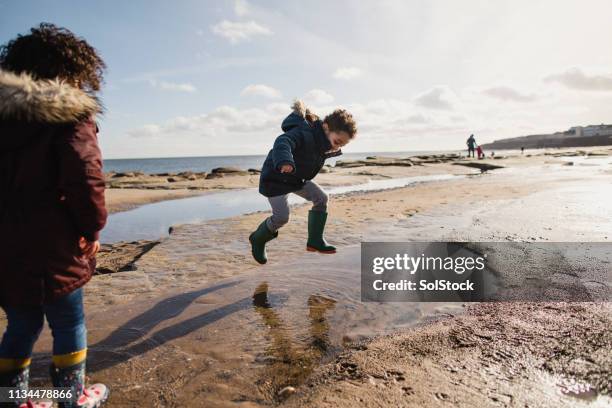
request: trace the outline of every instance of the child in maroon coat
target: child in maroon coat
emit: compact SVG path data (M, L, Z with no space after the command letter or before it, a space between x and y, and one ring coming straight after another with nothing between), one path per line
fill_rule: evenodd
M51 373L53 386L71 388L73 395L72 401L60 403L60 407L96 407L107 398L108 390L103 384L84 387L87 344L83 311L82 288L91 278L95 267L95 255L99 248L98 236L106 221L101 151L98 146L95 116L102 110L93 93L99 90L105 65L93 47L67 30L48 24L41 24L26 35L20 36L0 48L0 249L0 306L7 315L8 323L0 345L0 386L27 390L32 349L47 317L53 336L53 351ZM48 402L37 406L50 406ZM23 400L16 405L27 403Z

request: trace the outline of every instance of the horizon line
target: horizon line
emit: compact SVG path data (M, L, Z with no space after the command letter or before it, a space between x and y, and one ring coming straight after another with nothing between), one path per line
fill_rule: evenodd
M249 154L211 155L184 156L146 157L141 157L103 158L104 161L111 160L140 160L163 159L190 158L202 158L225 157L246 157L261 156L265 156L269 153L264 153L260 154ZM464 149L438 149L434 150L408 150L386 151L372 151L348 152L343 154L361 154L386 153L415 153L424 152L422 153L431 152L440 152L459 151Z

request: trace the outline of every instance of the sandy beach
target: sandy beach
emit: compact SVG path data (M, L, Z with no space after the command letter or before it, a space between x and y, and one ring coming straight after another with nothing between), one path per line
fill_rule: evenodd
M605 52L612 37L612 1L340 1L95 2L26 0L0 3L0 364L0 406L134 408L595 408L612 407L612 96L612 54Z
M371 180L451 173L454 178L380 191L347 193L332 197L326 237L340 248L337 255L308 254L304 249L308 206L295 207L291 221L269 247L270 263L262 267L251 259L247 236L268 213L261 212L173 227L171 235L154 241L107 245L99 259L103 271L86 286L91 380L107 382L113 390L109 406L128 407L145 397L156 407L179 406L207 407L310 406L495 406L610 406L612 361L612 315L609 303L444 303L362 304L359 300L359 244L363 241L583 241L608 242L612 239L612 211L607 204L612 181L611 148L590 148L566 150L536 151L526 155L508 153L506 157L462 162L503 167L485 172L454 159L409 166L375 165L337 167L315 179L325 187L356 184ZM162 189L163 180L154 181L159 188L146 188L135 182L128 188L110 188L106 197L111 211L131 209L145 203L256 186L256 174L235 174L212 179L185 180L180 188ZM37 344L32 379L44 384L51 341L47 328ZM587 272L574 279L611 285Z

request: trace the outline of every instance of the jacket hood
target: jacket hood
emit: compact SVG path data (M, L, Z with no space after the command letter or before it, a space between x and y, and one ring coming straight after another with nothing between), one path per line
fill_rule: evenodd
M56 124L77 122L85 118L102 112L102 108L97 98L60 80L36 80L29 75L23 73L18 75L7 71L0 70L0 120L12 120L43 123Z
M294 112L293 112L284 119L281 125L282 130L283 132L287 132L292 129L301 125L307 125L308 123L305 119L305 118Z

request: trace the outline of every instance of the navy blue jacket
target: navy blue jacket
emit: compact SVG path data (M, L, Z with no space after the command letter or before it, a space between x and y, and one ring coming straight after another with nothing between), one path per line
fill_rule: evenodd
M326 158L337 156L342 154L341 150L331 153L327 153L332 147L324 131L321 120L310 123L301 115L295 112L284 119L281 127L284 133L277 138L263 165L260 177L259 192L267 197L279 196L300 190L304 185L305 181L313 179L319 172L323 166ZM291 164L295 170L291 173L280 173L279 168L284 164Z

